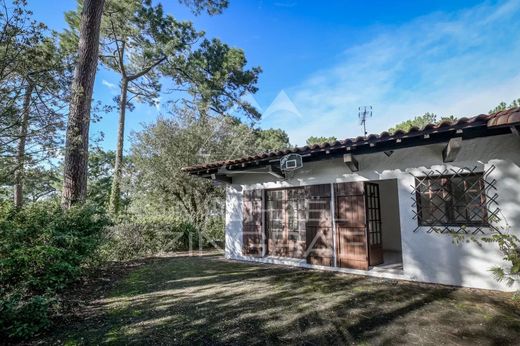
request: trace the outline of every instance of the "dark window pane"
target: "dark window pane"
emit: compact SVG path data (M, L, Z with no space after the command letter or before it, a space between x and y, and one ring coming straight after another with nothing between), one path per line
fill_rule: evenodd
M481 173L463 176L449 176L428 178L422 181L419 178L416 182L418 201L417 205L420 224L425 225L470 225L481 225L487 222L487 213L485 204L484 183Z

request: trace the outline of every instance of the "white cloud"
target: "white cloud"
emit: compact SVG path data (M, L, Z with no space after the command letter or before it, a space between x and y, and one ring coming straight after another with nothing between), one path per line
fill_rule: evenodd
M434 112L440 115L468 116L484 113L501 101L510 101L520 96L520 23L517 19L520 14L520 2L515 0L493 5L481 5L451 14L436 13L421 17L399 27L385 30L364 44L349 48L340 55L336 65L316 72L302 84L288 89L291 99L302 114L302 119L289 118L282 126L289 134L293 143L303 144L306 138L312 135L334 136L344 138L360 135L362 131L357 120L357 106L370 105L374 106L374 117L366 121L369 133L383 131L400 121L428 112Z
M117 85L113 83L106 81L108 80L103 79L102 82L102 84L110 89L112 89L112 90L117 88Z

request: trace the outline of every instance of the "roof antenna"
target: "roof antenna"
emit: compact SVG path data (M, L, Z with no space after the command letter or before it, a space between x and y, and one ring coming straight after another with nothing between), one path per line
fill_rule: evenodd
M367 136L366 123L366 119L370 117L372 117L372 106L360 106L362 107L358 107L359 112L358 115L360 121L360 125L362 125L364 130L364 136Z

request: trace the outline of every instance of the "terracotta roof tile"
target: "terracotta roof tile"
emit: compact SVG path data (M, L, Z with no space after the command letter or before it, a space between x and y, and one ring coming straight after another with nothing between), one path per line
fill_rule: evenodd
M217 161L204 164L196 164L182 169L187 172L193 172L216 168L226 165L232 164L252 162L266 158L279 157L291 153L304 153L321 149L342 147L352 145L372 143L410 136L415 136L430 133L435 133L448 130L455 126L459 128L470 127L476 124L476 126L484 126L488 128L516 125L520 125L520 107L502 111L492 114L481 114L474 117L468 118L463 117L453 122L447 120L437 124L428 124L421 129L413 126L409 131L398 130L392 134L386 131L379 134L370 134L366 137L360 136L337 141L321 143L310 146L297 147L268 152L260 153L250 156L229 160Z
M515 109L502 111L496 114L493 118L489 119L488 124L488 126L492 127L493 126L500 126L509 125L520 122L520 107Z

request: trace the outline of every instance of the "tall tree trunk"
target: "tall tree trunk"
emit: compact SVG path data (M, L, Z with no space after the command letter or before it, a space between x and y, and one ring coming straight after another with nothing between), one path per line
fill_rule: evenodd
M121 92L119 104L119 120L118 137L116 154L115 165L115 170L112 183L110 202L110 211L115 214L119 213L120 203L120 198L122 170L123 151L124 143L124 134L126 110L128 87L128 79L124 76L121 81Z
M21 122L20 126L18 148L17 146L16 166L16 170L14 176L15 181L14 190L14 201L15 207L20 208L23 204L23 183L24 175L25 153L26 142L28 129L31 100L31 98L34 86L30 81L26 88L24 97Z
M98 59L100 27L104 4L105 0L84 0L80 21L80 32L78 52L78 61L75 69L72 87L72 91L67 128L64 165L64 176L62 198L62 207L68 208L75 203L84 201L86 196L88 167L88 147L91 103Z

